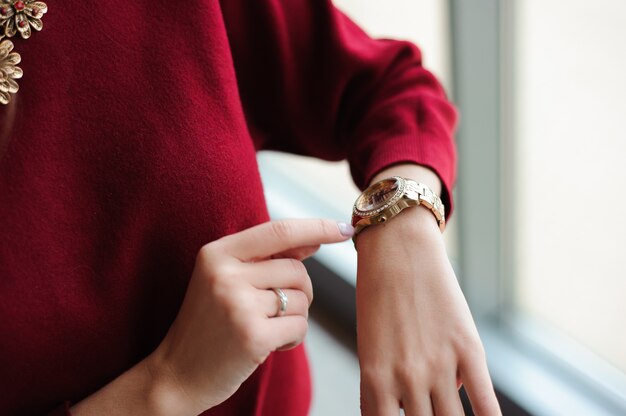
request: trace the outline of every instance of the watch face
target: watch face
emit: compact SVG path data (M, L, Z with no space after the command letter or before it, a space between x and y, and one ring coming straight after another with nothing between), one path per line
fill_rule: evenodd
M385 205L388 201L392 199L397 192L400 184L399 180L394 178L389 178L376 183L366 190L357 200L355 205L357 210L364 212L375 210Z

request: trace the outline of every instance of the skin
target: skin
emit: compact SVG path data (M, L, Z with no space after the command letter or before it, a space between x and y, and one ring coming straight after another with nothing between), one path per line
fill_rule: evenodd
M200 251L181 310L162 343L151 355L94 394L72 407L73 415L125 414L142 415L195 415L226 400L274 350L293 348L304 339L307 329L308 308L312 299L311 281L300 260L314 253L321 244L338 242L350 238L341 234L337 222L326 220L287 220L265 223L207 244ZM405 210L390 222L364 230L358 237L357 330L358 351L361 370L361 407L363 415L397 416L401 405L407 415L463 415L458 395L458 387L464 383L476 415L501 415L488 372L483 349L469 310L448 259L442 237L432 213L419 207ZM439 193L442 186L437 176L426 167L402 163L382 171L371 182L394 175L415 179ZM282 287L289 298L288 315L276 318L277 298L271 287Z
M397 416L402 402L406 416L464 415L457 390L463 382L475 414L479 416L501 415L487 368L484 351L468 307L448 258L442 236L432 213L421 207L405 210L392 220L380 225L366 228L357 238L358 254L357 289L357 341L361 374L361 407L363 415ZM372 182L394 175L410 178L425 184L440 195L441 183L435 173L421 165L401 164L385 170L373 178Z
M302 342L308 329L308 309L313 297L311 281L300 259L316 251L320 244L339 242L348 239L350 234L343 236L336 221L311 219L268 222L220 239L202 247L197 256L193 273L180 311L164 340L152 354L109 384L70 409L74 415L196 415L224 401L234 393L272 351L293 348ZM274 318L278 308L277 296L270 288L281 287L289 299L287 314Z

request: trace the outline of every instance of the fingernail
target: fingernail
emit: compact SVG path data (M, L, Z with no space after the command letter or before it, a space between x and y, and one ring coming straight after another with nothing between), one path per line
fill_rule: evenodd
M352 237L354 233L354 227L351 225L343 222L339 222L337 223L341 234L346 237Z

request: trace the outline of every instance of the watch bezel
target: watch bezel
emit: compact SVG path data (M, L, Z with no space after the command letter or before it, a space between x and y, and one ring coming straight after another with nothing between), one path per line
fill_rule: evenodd
M363 218L369 218L381 213L383 211L394 205L401 199L405 192L406 186L406 182L403 177L396 176L383 179L373 184L366 189L359 197L355 202L353 206L353 215ZM363 211L357 208L357 204L360 198L370 192L375 186L381 182L393 179L397 181L398 185L394 195L386 202L381 206L375 209Z

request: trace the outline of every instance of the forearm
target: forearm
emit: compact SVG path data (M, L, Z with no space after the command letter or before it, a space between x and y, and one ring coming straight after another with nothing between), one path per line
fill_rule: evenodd
M71 407L72 416L93 415L151 415L155 416L176 414L177 415L194 414L194 412L186 412L184 402L176 392L175 386L163 376L161 371L156 368L156 364L152 356L139 363L93 394Z
M432 212L422 206L404 210L391 220L379 225L365 228L358 237L358 269L356 297L357 321L357 340L361 373L361 393L363 414L381 414L380 408L390 409L384 414L397 414L397 402L403 402L406 414L464 414L458 393L461 383L465 386L475 414L490 416L501 416L485 360L485 354L468 306L447 255L442 236ZM437 175L425 167L403 164L388 168L374 177L372 182L394 175L410 178L423 183L439 194L442 188Z

